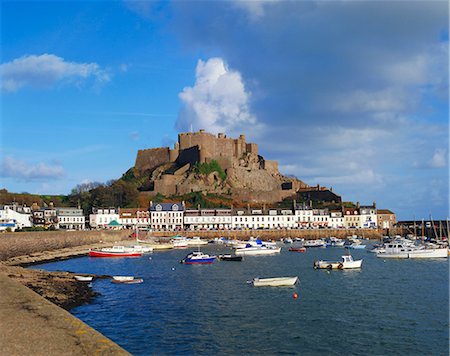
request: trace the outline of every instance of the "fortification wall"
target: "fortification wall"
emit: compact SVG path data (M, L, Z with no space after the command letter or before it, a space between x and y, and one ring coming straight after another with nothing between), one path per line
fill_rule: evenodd
M175 195L176 193L176 184L179 182L180 178L179 176L169 175L165 174L167 175L162 175L160 179L154 181L154 191L161 194L166 196Z
M137 156L136 158L135 167L138 171L142 172L148 170L152 170L161 165L170 162L170 151L168 147L163 147L161 148L148 149L142 150L138 150Z
M244 135L240 135L237 139L228 138L225 134L220 133L216 136L201 130L198 132L181 133L178 138L179 142L180 156L183 150L189 149L195 146L198 146L201 152L201 161L207 161L213 159L217 159L220 157L240 158L245 153L249 152L257 154L258 150L257 144L251 143L247 144Z
M277 161L269 160L264 160L263 167L263 169L267 170L269 173L274 174L274 175L279 174L278 167L278 163Z

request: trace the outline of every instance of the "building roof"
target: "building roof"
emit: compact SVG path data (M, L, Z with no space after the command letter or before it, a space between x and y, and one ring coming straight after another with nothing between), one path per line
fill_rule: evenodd
M381 215L382 214L394 214L394 215L396 214L391 211L387 209L378 209L377 212L377 214Z
M149 211L184 211L184 208L183 204L179 203L153 203L150 207Z
M122 225L115 220L113 220L106 226L120 226Z

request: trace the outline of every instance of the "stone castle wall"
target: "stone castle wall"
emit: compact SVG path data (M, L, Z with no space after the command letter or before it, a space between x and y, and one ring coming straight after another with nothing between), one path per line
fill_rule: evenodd
M163 147L161 148L147 149L138 151L135 164L135 167L138 171L143 172L148 170L152 170L161 165L170 162L170 151L168 147Z

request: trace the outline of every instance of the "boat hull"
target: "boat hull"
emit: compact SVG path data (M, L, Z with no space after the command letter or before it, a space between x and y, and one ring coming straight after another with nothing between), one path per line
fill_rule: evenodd
M138 252L108 252L98 251L92 250L94 251L89 251L89 257L138 257L142 256L142 253Z
M292 286L296 284L298 280L298 277L279 277L277 278L265 278L261 279L259 278L255 278L252 283L256 287L270 286L271 287Z
M212 257L212 258L203 259L199 260L194 260L188 259L182 260L182 263L187 264L193 265L194 264L212 264L214 262L215 258L216 257Z
M279 248L268 249L254 248L242 249L238 249L235 251L236 255L252 256L259 255L271 255L279 253L281 251L281 247Z
M294 252L306 252L306 248L289 248L289 251Z

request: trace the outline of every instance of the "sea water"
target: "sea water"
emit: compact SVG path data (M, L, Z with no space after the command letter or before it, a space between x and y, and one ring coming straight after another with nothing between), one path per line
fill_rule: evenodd
M93 282L93 289L100 294L89 304L78 307L70 312L135 355L169 354L230 355L244 354L361 355L449 355L449 271L447 259L419 260L384 260L364 250L350 251L355 259L364 258L361 270L313 270L314 259L339 260L346 250L339 248L313 248L304 253L289 252L285 244L280 254L273 256L246 256L242 262L216 261L211 265L185 265L178 263L191 249L155 252L139 258L94 258L84 257L32 267L53 271L59 270L102 275L130 275L143 278L144 283L135 285L115 284L108 279L100 279ZM295 287L254 287L247 282L256 277L276 277L280 276L298 276L300 281ZM227 248L216 245L208 245L201 250L211 254L227 253Z

